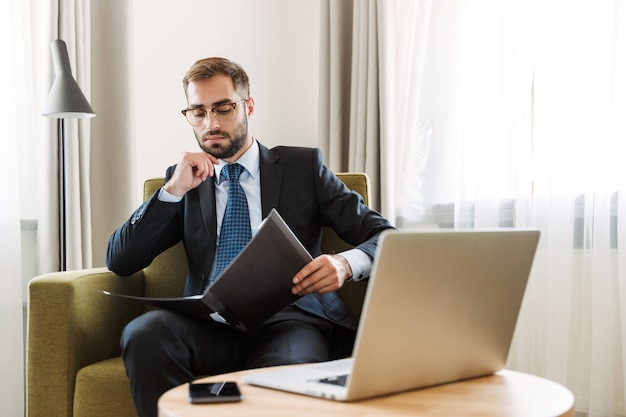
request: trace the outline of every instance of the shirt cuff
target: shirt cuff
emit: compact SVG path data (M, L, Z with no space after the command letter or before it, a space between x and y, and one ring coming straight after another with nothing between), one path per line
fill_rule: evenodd
M180 202L182 199L182 197L175 196L171 194L164 190L163 186L159 192L158 196L157 197L158 200L163 202L176 203Z
M351 249L344 252L339 253L339 255L343 256L349 264L352 270L352 281L359 281L369 277L372 265L372 260L369 255L362 251L358 249Z

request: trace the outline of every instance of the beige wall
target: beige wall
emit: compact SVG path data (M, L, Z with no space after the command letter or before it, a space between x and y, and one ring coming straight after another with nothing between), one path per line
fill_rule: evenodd
M166 167L177 162L181 152L199 150L192 131L179 111L187 105L180 81L188 67L197 59L212 56L223 56L239 63L246 69L251 81L251 94L255 98L256 108L250 123L252 134L267 146L282 144L310 146L317 146L318 84L319 58L319 0L256 0L212 1L182 0L170 1L134 0L134 50L136 122L137 181L140 185L145 178L163 175Z

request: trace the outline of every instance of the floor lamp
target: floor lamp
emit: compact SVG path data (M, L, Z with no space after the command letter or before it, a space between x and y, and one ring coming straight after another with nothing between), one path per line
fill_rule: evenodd
M58 124L58 174L59 228L59 267L61 271L65 271L67 267L66 263L67 259L66 216L66 192L65 169L65 118L93 118L96 114L73 77L66 45L64 41L58 39L51 42L51 51L55 74L55 78L46 102L42 116L59 119Z

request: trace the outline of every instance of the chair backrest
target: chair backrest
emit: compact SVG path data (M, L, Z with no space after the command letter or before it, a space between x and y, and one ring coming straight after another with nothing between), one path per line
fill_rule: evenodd
M144 269L144 295L148 297L174 297L182 295L187 271L187 262L182 241L153 260L152 264ZM353 315L358 320L360 316L367 283L361 282L349 282L342 287L338 293ZM368 176L363 173L336 173L337 177L343 181L347 187L361 195L365 204L369 204L370 185ZM337 253L351 248L351 246L338 237L331 228L324 228L322 238L321 248L323 253ZM163 185L164 178L155 178L144 181L144 202Z

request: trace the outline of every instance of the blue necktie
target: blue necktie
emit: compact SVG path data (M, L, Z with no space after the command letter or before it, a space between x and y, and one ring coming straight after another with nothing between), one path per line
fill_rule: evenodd
M210 286L220 274L249 242L251 238L250 216L246 196L238 180L244 168L239 164L227 164L222 171L225 178L228 182L228 195L227 202L221 227L217 251L216 264L215 270L209 281Z

